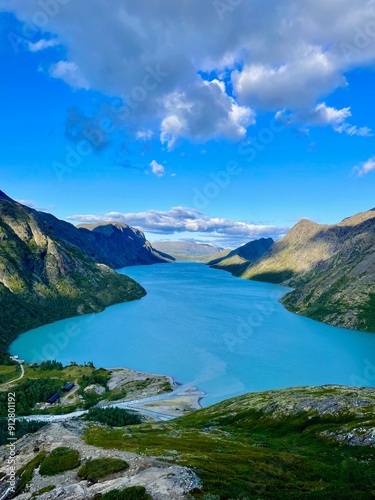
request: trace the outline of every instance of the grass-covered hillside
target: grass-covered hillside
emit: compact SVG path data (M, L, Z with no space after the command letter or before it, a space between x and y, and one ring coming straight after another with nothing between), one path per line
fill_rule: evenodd
M313 388L305 387L249 394L229 400L167 423L144 424L120 429L111 429L100 427L91 427L85 436L86 442L99 447L131 451L157 457L169 462L192 467L202 480L203 488L195 490L194 497L213 500L244 499L353 499L357 500L375 498L375 390L368 388L358 389L336 386L324 386Z
M287 285L296 289L282 298L282 303L292 311L332 325L368 331L375 331L375 211L371 210L345 219L341 223L334 225L320 225L307 220L302 220L281 240L277 242L257 261L246 269L241 276L244 278Z
M11 341L19 334L29 329L51 322L76 315L100 311L112 304L141 298L147 292L133 280L123 275L119 275L109 267L95 262L75 245L53 235L53 229L38 212L15 202L0 191L0 308L1 312L0 331L0 359Z

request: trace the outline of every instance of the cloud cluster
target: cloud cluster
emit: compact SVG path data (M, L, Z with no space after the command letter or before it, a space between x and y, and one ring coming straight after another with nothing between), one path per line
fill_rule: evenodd
M40 50L47 45L45 33L55 36L66 49L66 57L47 68L52 77L61 79L74 88L94 89L108 96L117 96L130 109L125 118L126 126L135 131L158 128L162 142L172 149L180 138L202 141L223 137L241 139L255 119L254 108L276 111L286 110L301 117L311 114L310 125L326 124L317 104L336 89L347 85L345 74L352 69L373 63L375 59L375 18L373 0L346 0L334 1L312 0L268 0L266 8L263 0L233 2L228 0L223 1L224 8L218 9L218 2L197 0L84 0L77 1L0 0L0 10L13 12L23 22L36 22L44 5L58 5L58 10L43 15L49 19L42 27L42 40L31 45L31 50ZM366 130L331 118L334 130L352 135L367 135ZM151 81L150 73L164 75Z
M375 157L373 157L358 165L354 168L354 173L356 173L358 177L362 177L375 170Z
M199 210L182 207L174 207L167 211L150 210L145 212L124 214L116 212L110 212L105 214L91 215L71 215L68 220L79 223L93 223L109 221L124 222L127 224L138 228L145 232L160 235L166 235L186 233L190 233L201 239L205 236L209 236L222 246L238 246L252 240L263 237L273 237L275 240L286 234L289 228L251 223L239 222L224 218L210 217L204 214Z
M339 109L328 106L324 102L319 104L309 111L293 113L288 113L284 111L280 111L276 113L276 118L288 126L303 124L309 126L331 126L335 132L341 133L345 133L351 136L355 135L365 137L369 137L373 135L371 130L367 127L358 127L351 124L346 120L352 116L350 107Z

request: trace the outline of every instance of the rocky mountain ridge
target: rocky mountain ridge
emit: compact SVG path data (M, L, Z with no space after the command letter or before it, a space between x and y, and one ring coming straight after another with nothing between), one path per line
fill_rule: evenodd
M262 257L252 264L240 275L244 278L281 284L295 289L280 301L290 310L317 320L338 326L368 331L375 331L375 210L369 210L344 219L339 224L323 225L303 219L295 225L284 238L274 244Z

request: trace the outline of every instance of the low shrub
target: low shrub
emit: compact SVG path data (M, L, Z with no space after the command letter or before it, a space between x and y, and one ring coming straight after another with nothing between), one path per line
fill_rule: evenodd
M129 464L125 461L120 459L112 458L103 458L99 459L88 460L79 470L77 474L79 478L93 481L97 481L110 475L111 474L125 470L129 468Z
M79 455L78 451L65 447L60 447L53 450L50 454L43 462L41 466L39 471L41 475L47 476L51 476L59 474L65 471L70 470L77 468L80 464Z

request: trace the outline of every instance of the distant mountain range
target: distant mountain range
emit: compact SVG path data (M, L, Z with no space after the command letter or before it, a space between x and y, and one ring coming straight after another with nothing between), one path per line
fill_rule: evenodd
M153 248L174 258L174 260L189 261L202 261L208 257L212 256L224 250L223 248L206 244L201 244L193 242L177 241L169 241L165 242L156 242L152 243Z
M293 227L284 238L273 244L265 254L240 273L242 278L281 284L295 289L280 301L290 310L317 320L337 326L375 332L375 209L345 219L340 223L332 225L322 225L303 219Z
M252 241L234 250L225 250L213 256L213 257L206 261L209 266L216 268L226 270L236 276L240 276L251 264L258 259L271 247L274 242L273 238L260 238L262 239Z
M147 293L140 285L126 276L117 274L111 267L122 267L135 264L148 264L167 261L167 258L154 251L141 232L123 224L112 223L84 228L78 228L49 214L32 209L13 200L0 190L0 308L1 312L0 333L0 357L3 355L12 339L22 332L34 327L75 315L99 311L112 304L141 298Z

